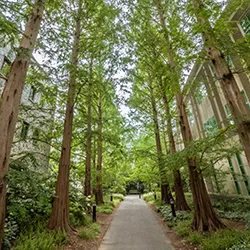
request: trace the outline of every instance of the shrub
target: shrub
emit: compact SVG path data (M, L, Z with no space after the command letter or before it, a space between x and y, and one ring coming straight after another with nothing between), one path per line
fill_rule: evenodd
M181 221L176 224L176 226L174 226L174 230L182 237L184 237L189 236L190 232L191 222L192 224L191 220L184 220L186 221Z
M45 229L44 225L40 224L38 224L36 228L35 224L34 227L30 227L27 231L23 232L22 231L19 237L18 237L13 248L11 249L16 250L56 250L66 242L67 238L66 234L62 232L58 231L49 231Z
M79 234L80 238L86 240L94 239L99 236L100 230L100 224L96 223L91 224L88 228L87 228L79 232Z
M201 245L204 250L214 250L229 249L233 246L239 244L245 240L249 242L250 236L249 237L249 232L237 230L219 230L214 233L210 234L202 239Z
M97 212L101 213L110 214L112 213L114 208L113 205L106 204L102 204L104 205L97 206Z

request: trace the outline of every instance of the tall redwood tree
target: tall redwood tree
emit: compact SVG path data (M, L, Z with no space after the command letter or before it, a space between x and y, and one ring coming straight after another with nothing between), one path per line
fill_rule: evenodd
M27 23L25 29L16 58L12 64L0 101L0 175L0 250L1 248L3 238L6 204L6 187L7 183L6 176L8 172L10 153L14 135L15 128L18 116L19 107L23 90L25 79L34 47L36 43L42 20L46 0L36 0L33 6L31 14Z
M72 67L70 73L68 90L66 111L64 123L64 128L62 146L61 155L59 165L59 169L57 181L56 186L56 195L53 204L52 212L49 219L48 224L48 229L59 229L66 232L70 232L72 229L69 223L69 185L70 163L71 151L72 133L73 121L74 109L76 86L77 68L78 62L79 44L80 40L81 28L82 1L82 0L80 0L79 3L75 29L73 46L72 51L72 57L71 61Z

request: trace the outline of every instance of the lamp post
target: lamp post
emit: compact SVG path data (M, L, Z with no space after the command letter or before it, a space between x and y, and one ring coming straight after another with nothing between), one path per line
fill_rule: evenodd
M93 222L96 222L96 203L93 203L92 208L93 208L92 219Z
M172 199L170 199L170 203L172 211L173 218L174 217L176 217L176 214L174 204L174 200Z

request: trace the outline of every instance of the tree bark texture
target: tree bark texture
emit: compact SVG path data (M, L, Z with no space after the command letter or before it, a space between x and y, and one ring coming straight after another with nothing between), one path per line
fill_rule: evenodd
M186 201L183 188L183 185L180 172L179 170L174 170L173 173L174 179L174 183L176 202L175 201L176 206L176 210L180 210L185 211L190 210L190 209ZM159 82L159 83L161 90L163 103L164 105L164 109L167 121L167 131L170 148L170 154L172 154L176 153L176 149L174 137L173 133L172 122L169 105L169 102L166 95L162 81Z
M87 196L91 195L91 157L92 137L92 101L91 103L92 95L92 86L93 62L93 58L91 58L90 67L90 79L88 85L88 99L87 106L88 104L87 119L87 134L86 153L85 172L84 192L84 195Z
M163 161L162 156L163 156L161 144L160 133L158 119L158 114L157 110L156 105L154 94L153 87L151 83L149 83L150 93L152 110L154 126L154 130L155 136L156 146L158 158L158 164L160 173L161 185L161 199L166 203L170 204L170 199L173 199L169 185L166 179L166 176L163 164Z
M102 135L102 129L103 125L102 116L102 96L101 92L99 96L98 107L98 141L97 145L98 149L97 170L96 183L97 183L96 192L96 202L98 205L104 203L103 197L102 182L102 154L103 150Z
M227 63L224 55L221 49L220 50L220 45L217 39L213 34L213 30L209 21L209 20L202 15L204 9L204 5L202 0L194 0L194 4L196 8L196 15L198 23L201 24L204 29L202 33L204 43L208 58L211 60L214 69L217 77L219 81L225 97L229 106L230 110L236 124L239 137L243 146L244 151L250 167L250 111L242 95L235 79L232 72L229 67Z
M49 219L47 227L52 230L57 229L67 232L71 232L72 230L69 220L69 186L70 164L71 151L72 133L73 123L74 107L76 87L76 74L78 62L78 54L80 38L81 28L81 10L82 12L81 1L79 3L78 12L76 20L76 25L73 45L72 52L72 68L70 72L69 85L68 89L67 102L64 124L64 129L63 136L62 147L59 165L59 169L56 186L56 195L53 203L52 212Z
M214 210L208 193L205 186L204 180L200 171L197 163L197 159L193 157L187 159L188 163L190 183L192 193L193 197L194 207L194 216L192 224L192 229L203 232L206 231L214 231L219 229L226 228L223 222L219 219ZM180 126L183 139L185 147L187 147L189 143L193 140L188 120L186 109L183 98L182 94L177 94L176 99L180 117Z
M208 194L201 174L199 170L196 158L188 158L187 160L188 164L191 189L193 197L194 207L194 217L192 225L192 229L199 231L213 231L222 228L226 227L220 220L217 216L213 208ZM189 143L193 140L186 110L186 107L181 93L181 89L178 78L178 72L176 72L174 52L172 48L165 20L163 6L162 8L161 0L156 0L156 4L158 11L166 45L171 73L172 73L176 86L179 90L176 95L177 108L179 112L179 122L184 145L187 147Z
M6 205L6 187L7 183L6 176L8 171L11 148L14 136L15 128L18 117L19 105L20 105L23 88L30 61L40 28L45 6L45 0L36 0L33 6L32 12L26 25L24 33L15 59L11 66L0 101L0 175L0 249L1 249L3 237Z

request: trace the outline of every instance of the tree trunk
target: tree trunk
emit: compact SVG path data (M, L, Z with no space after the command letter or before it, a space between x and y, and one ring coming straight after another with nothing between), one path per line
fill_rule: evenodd
M166 176L165 171L163 165L163 161L162 156L163 156L161 144L160 134L158 120L158 113L156 108L156 104L154 94L153 87L151 83L149 83L150 92L152 111L153 115L154 129L156 145L157 152L158 158L158 164L160 173L161 185L161 198L163 202L170 204L170 199L173 199L169 185L166 179L165 180Z
M98 153L97 172L96 181L97 185L96 192L96 202L98 205L104 203L103 197L102 184L102 96L100 92L100 94L98 104L98 146Z
M85 173L84 193L85 196L90 196L91 194L91 157L92 137L92 104L91 100L92 96L92 83L93 63L93 58L91 58L90 67L90 79L88 85L88 101L87 106L88 104L87 123L87 135L86 154Z
M174 183L176 202L176 210L180 210L185 211L190 210L190 209L186 201L185 196L183 189L183 186L180 171L178 170L174 170L173 173L174 179ZM167 97L165 93L164 88L162 81L159 82L159 84L161 89L163 104L164 102L164 108L166 116L167 122L167 130L170 147L170 154L172 154L176 153L176 149L175 142L173 134L172 121L170 112L169 103Z
M202 26L207 28L203 30L202 34L205 48L206 48L208 58L211 59L212 64L214 68L216 75L219 80L222 89L237 127L238 134L243 146L244 151L250 167L250 111L248 108L247 104L246 104L231 70L228 65L220 47L221 47L217 39L213 34L213 30L210 23L208 19L205 19L201 13L203 13L204 7L202 0L194 0L194 4L196 8L196 13L197 20Z
M196 158L188 158L187 160L188 164L191 189L193 197L194 205L194 217L192 225L192 229L199 231L213 231L222 228L226 227L220 220L217 216L213 208L208 194L201 174L199 170ZM168 31L165 20L163 6L162 8L161 0L156 0L157 7L163 32L167 50L169 63L174 82L178 90L176 96L177 107L179 112L179 121L184 145L187 147L189 143L193 140L190 128L185 104L181 93L181 89L178 78L178 72L176 71L175 62L174 52L170 41Z
M194 216L192 224L192 229L203 232L206 231L214 231L218 229L226 228L223 222L219 219L214 210L209 196L207 192L203 178L198 166L196 158L187 158L188 163L190 182L194 205ZM188 120L186 109L183 98L182 94L177 94L176 99L180 117L180 126L184 144L186 148L189 143L193 140Z
M21 97L29 64L41 25L45 4L46 0L38 0L34 3L31 15L27 24L26 25L24 34L21 41L17 56L12 64L0 101L0 175L0 250L2 243L4 230L4 226L6 205L6 187L7 183L6 176L8 171L10 154L12 144L15 130L15 128L18 117L19 106L21 101Z
M81 0L79 3L74 40L72 51L72 64L73 68L70 72L69 85L68 90L66 111L64 123L64 128L62 146L61 155L59 165L59 171L56 186L56 195L53 204L52 212L49 219L48 224L48 228L52 230L57 229L67 232L73 231L69 223L69 184L70 164L72 133L73 124L74 104L76 88L76 75L78 60L78 53L80 37L81 27Z

